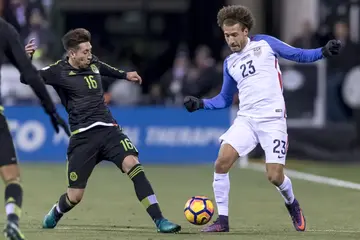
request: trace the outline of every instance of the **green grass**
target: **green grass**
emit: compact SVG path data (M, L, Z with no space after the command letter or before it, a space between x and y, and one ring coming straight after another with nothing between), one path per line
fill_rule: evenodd
M281 197L275 188L268 183L263 173L241 169L233 169L231 173L230 218L231 232L227 234L199 234L200 227L192 225L186 221L183 215L183 208L187 199L194 195L206 195L213 199L212 188L213 169L207 166L145 166L145 170L156 192L164 214L167 218L181 224L183 229L181 234L171 235L164 235L156 233L153 223L137 200L130 180L112 165L100 165L94 171L88 185L83 201L63 218L56 229L50 230L41 230L41 224L43 217L66 189L65 172L65 166L37 164L30 165L22 164L23 183L25 194L23 216L20 224L27 239L46 240L66 240L70 239L83 240L94 240L137 239L141 240L164 239L184 240L207 239L226 240L234 239L249 240L270 239L277 240L288 239L295 240L306 239L327 240L358 239L360 234L359 218L360 214L359 202L360 196L360 191L346 189L311 183L305 181L293 180L293 184L296 195L301 204L307 219L308 231L304 233L295 232ZM331 168L324 171L331 176L337 176L337 168ZM348 166L349 171L353 171L354 166ZM3 212L1 218L5 219Z
M302 161L290 160L286 162L287 168L318 175L330 177L353 182L360 183L360 165L356 164L350 164L328 163L317 163L309 161Z

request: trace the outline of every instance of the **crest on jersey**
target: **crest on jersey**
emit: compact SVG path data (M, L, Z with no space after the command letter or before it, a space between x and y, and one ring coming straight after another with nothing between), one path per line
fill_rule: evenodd
M99 71L95 64L91 64L90 66L92 71L97 74L99 73Z
M262 54L261 47L257 47L253 49L253 52L256 57L258 57Z

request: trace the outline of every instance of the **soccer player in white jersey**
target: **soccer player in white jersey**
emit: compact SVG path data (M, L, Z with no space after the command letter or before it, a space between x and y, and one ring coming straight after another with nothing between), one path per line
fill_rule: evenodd
M271 36L263 35L255 35L249 39L248 35L254 24L254 16L245 6L236 5L223 7L217 15L218 24L222 28L227 43L233 53L224 60L223 83L220 94L210 99L201 99L191 96L185 97L184 104L188 111L192 112L201 109L211 110L225 108L231 106L234 93L238 90L239 104L239 110L232 126L220 137L221 145L215 164L215 170L213 182L213 188L219 217L213 224L206 227L201 231L208 232L229 232L228 209L228 199L230 187L229 176L229 170L235 161L241 156L247 155L259 142L265 154L267 176L269 180L278 190L283 197L294 226L297 231L305 231L306 225L305 218L298 202L294 196L291 180L283 172L288 144L285 101L284 103L281 75L278 59L280 57L293 61L303 63L308 63L339 54L341 46L340 41L334 40L329 41L324 47L306 50L292 47Z

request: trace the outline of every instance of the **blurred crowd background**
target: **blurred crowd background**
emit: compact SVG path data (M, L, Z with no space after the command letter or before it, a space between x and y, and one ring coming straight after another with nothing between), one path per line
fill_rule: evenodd
M194 95L200 97L211 97L219 92L222 82L222 64L229 51L226 45L221 31L216 22L217 11L226 4L242 4L248 6L254 13L258 23L251 34L263 33L272 35L296 47L305 48L316 48L325 45L328 40L335 38L342 41L344 48L341 56L327 61L324 69L315 64L314 69L292 69L306 77L305 83L310 82L304 89L298 89L301 81L293 71L289 71L284 76L286 82L285 87L287 99L296 96L294 109L302 109L297 117L301 118L315 113L315 103L321 96L326 120L332 122L344 122L352 120L357 114L360 100L357 93L359 77L359 35L360 27L359 10L360 2L353 0L219 0L214 1L202 0L78 0L74 1L62 0L0 0L0 14L17 28L25 45L31 38L35 38L38 48L34 57L34 64L40 68L61 58L64 53L60 40L62 35L71 28L82 27L89 29L92 34L93 53L106 62L121 69L138 71L144 77L144 84L140 86L121 80L104 79L106 101L111 105L163 105L172 106L181 105L185 95ZM1 72L2 78L2 95L5 105L32 104L37 101L30 89L18 81L18 74L12 65L4 65ZM50 88L55 101L58 101L56 93ZM318 94L320 85L326 94Z

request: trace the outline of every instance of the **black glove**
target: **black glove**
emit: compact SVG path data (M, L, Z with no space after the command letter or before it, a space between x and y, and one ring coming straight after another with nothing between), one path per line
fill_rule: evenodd
M327 58L332 56L337 55L340 53L341 45L341 41L339 40L331 40L322 48L322 52L323 56Z
M204 107L204 103L202 99L199 99L195 97L191 96L186 96L184 99L184 105L186 108L188 112L193 112L197 110L205 108Z
M71 134L66 122L59 116L57 112L52 112L54 113L48 113L50 117L51 121L52 124L57 134L58 132L59 134L59 126L63 128L67 135L70 136Z

